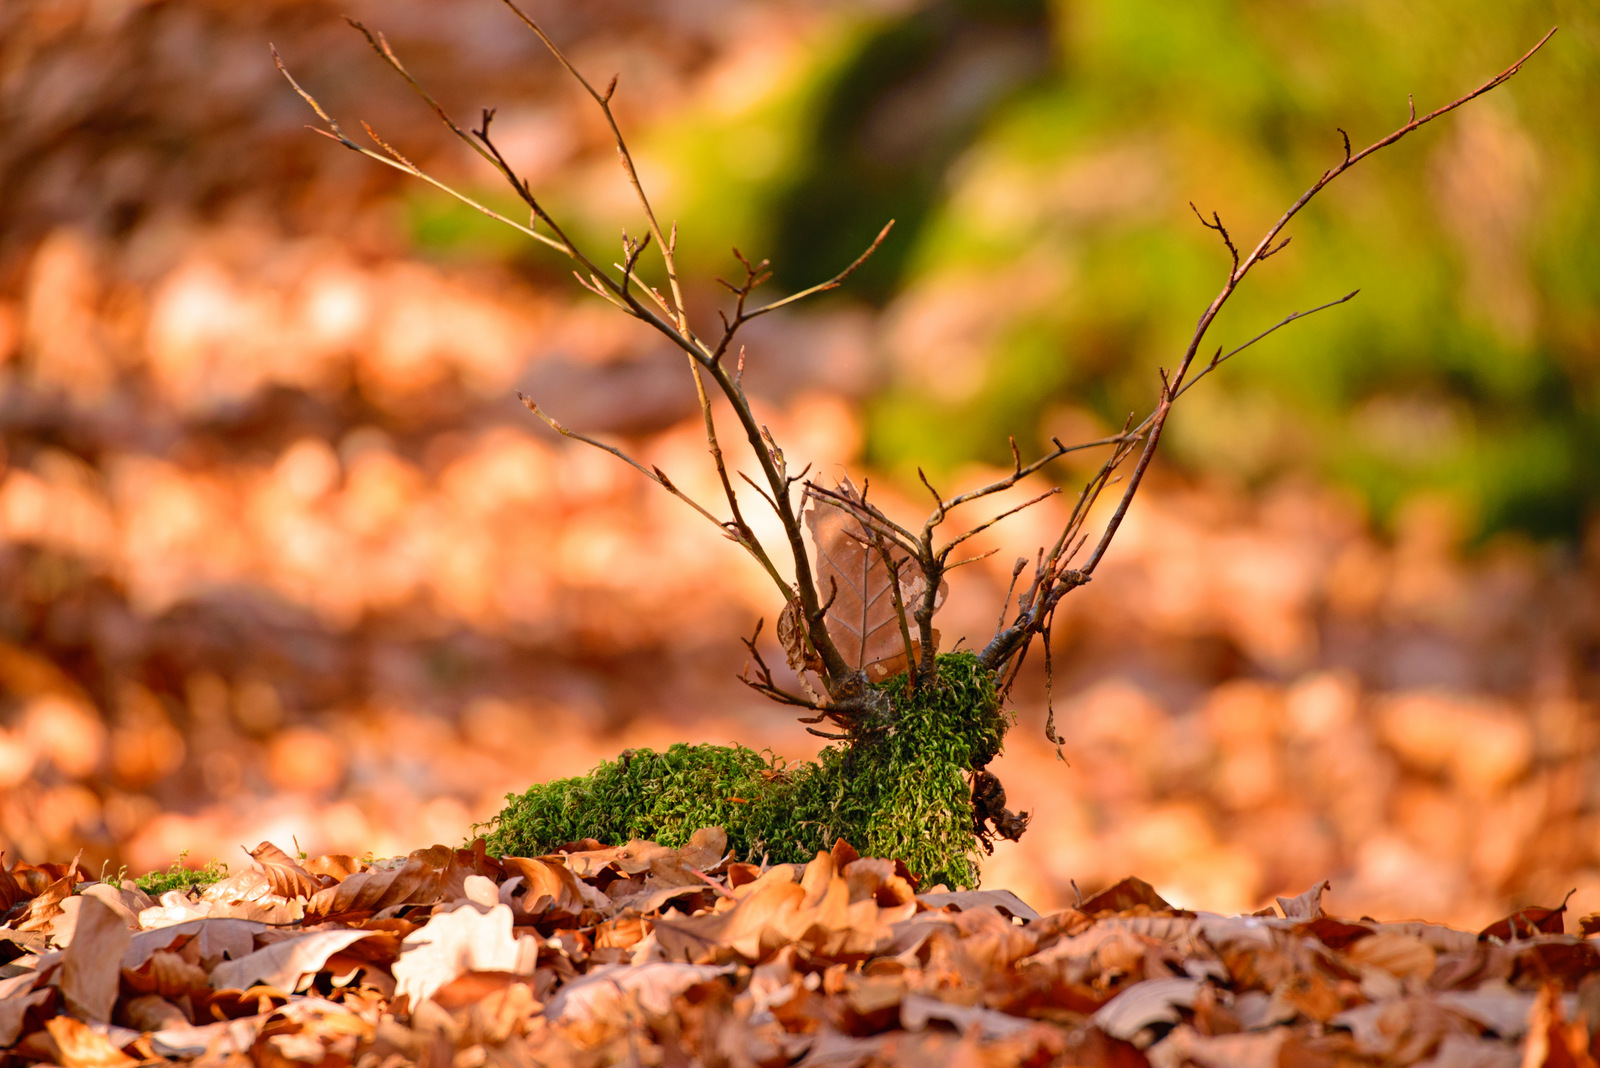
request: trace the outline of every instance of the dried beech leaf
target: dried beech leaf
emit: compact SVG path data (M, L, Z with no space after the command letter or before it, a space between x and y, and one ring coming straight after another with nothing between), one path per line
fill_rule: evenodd
M81 902L74 939L65 951L59 976L59 984L68 1009L84 1019L109 1023L118 995L120 980L120 962L130 944L132 935L120 914L97 897L79 898Z
M269 924L257 921L239 918L205 917L134 933L120 963L122 969L130 971L137 970L156 952L174 949L181 944L189 957L205 969L213 968L224 959L238 959L254 951L255 934L272 929Z
M370 870L349 876L336 885L320 891L307 902L307 916L323 919L373 913L401 904L432 903L438 899L443 877L419 860L408 858L401 866Z
M60 1052L59 1063L65 1068L120 1068L140 1064L138 1060L125 1054L109 1039L81 1021L65 1016L58 1016L46 1022L45 1027Z
M842 657L852 667L880 680L905 669L906 645L895 603L893 574L882 553L873 545L879 538L847 506L808 492L810 503L803 514L815 547L817 592L827 606L826 627ZM920 658L921 652L910 617L915 602L922 597L925 582L913 559L889 545L890 555L899 570L899 588L912 638L911 654ZM861 496L847 478L837 486L837 493L859 503ZM941 582L935 605L936 609L943 602L948 586ZM889 662L898 660L900 666L893 671Z
M531 973L537 945L529 938L531 953L512 935L513 911L505 905L498 905L484 912L469 906L433 916L428 923L406 938L401 957L393 966L398 994L409 995L413 1011L436 991L465 973L483 971Z
M1567 905L1565 899L1560 906L1553 908L1530 906L1521 909L1483 929L1478 936L1480 940L1496 939L1506 942L1539 934L1564 934L1564 916Z
M733 966L712 966L660 961L635 967L603 966L566 985L551 1002L547 1011L548 1018L566 1023L607 1021L627 1017L628 1012L640 1009L658 1018L671 1012L674 998L692 986L734 972Z
M1344 956L1355 963L1377 967L1399 978L1411 978L1425 981L1431 977L1437 965L1437 952L1417 936L1381 930L1372 936L1355 941L1344 952Z
M341 854L330 854L309 859L302 866L306 871L314 876L325 876L338 880L342 880L365 869L363 863L355 857Z
M1121 913L1143 906L1153 912L1162 911L1179 911L1159 896L1150 884L1135 877L1127 877L1078 904L1077 910L1091 917L1103 912Z
M803 607L798 598L788 602L778 618L776 629L777 638L785 653L788 666L797 674L807 671L819 674L823 669L823 662L805 640L805 629Z
M25 994L16 994L0 999L0 1049L6 1049L13 1046L22 1033L30 1010L43 1011L43 1007L56 993L53 988L44 987Z
M175 998L210 988L210 978L206 970L175 953L163 950L154 952L138 971L124 971L122 979L130 988L140 993L159 995L164 998Z
M931 908L940 908L951 906L960 911L992 906L1006 915L1028 921L1039 920L1041 915L1009 890L972 890L952 892L936 892L919 895L918 899Z
M269 842L263 842L248 853L266 874L269 893L286 899L309 898L322 889L323 884L278 847Z
M1330 880L1323 879L1303 893L1293 898L1277 897L1277 902L1286 919L1307 921L1318 919L1325 915L1322 903L1322 897L1331 887Z
M356 930L330 930L311 932L274 943L236 960L227 961L215 967L211 973L212 984L218 989L244 989L261 984L283 990L292 990L303 975L319 971L330 957L352 943L369 936L369 932Z
M1098 1028L1113 1037L1131 1042L1145 1028L1162 1024L1177 1024L1181 1018L1180 1008L1192 1008L1202 984L1201 980L1184 977L1176 977L1136 983L1116 995L1094 1014L1093 1021Z
M51 882L33 897L24 916L15 926L18 931L50 931L57 919L63 915L62 902L69 897L76 882L76 874L70 874Z

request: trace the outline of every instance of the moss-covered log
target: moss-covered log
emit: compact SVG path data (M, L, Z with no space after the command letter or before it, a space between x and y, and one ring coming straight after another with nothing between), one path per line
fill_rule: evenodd
M1021 829L1014 816L1006 826L988 804L974 809L973 780L998 753L1010 720L1000 707L992 675L968 652L938 657L938 684L907 695L904 675L877 685L892 710L883 723L822 751L816 762L791 765L741 746L675 745L664 752L637 749L605 762L588 775L536 785L509 802L486 828L488 849L498 855L537 855L585 838L618 845L636 837L678 846L700 827L723 826L733 851L752 861L804 862L842 838L864 854L901 859L922 882L974 887L978 883L977 854L987 837L985 819L993 820L999 833Z

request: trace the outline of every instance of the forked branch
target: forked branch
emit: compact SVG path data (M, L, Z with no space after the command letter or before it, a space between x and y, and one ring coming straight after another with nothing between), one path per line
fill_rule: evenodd
M859 526L861 547L886 568L904 657L917 660L909 685L933 683L937 637L931 622L944 594L946 574L995 550L951 562L953 551L1004 519L1059 492L1053 488L980 521L943 543L935 542L940 528L960 506L1002 493L1070 453L1096 447L1109 452L1084 485L1053 544L1037 551L1030 582L1017 589L1028 560L1014 568L994 636L978 656L1009 688L1035 636L1048 636L1054 611L1065 594L1090 581L1119 530L1157 450L1174 403L1217 367L1292 322L1350 301L1355 293L1291 314L1232 349L1221 348L1197 367L1197 356L1217 315L1252 268L1287 248L1286 226L1323 188L1360 161L1511 78L1550 39L1553 29L1514 63L1475 89L1420 117L1409 98L1407 123L1357 152L1342 129L1342 158L1296 199L1246 252L1215 211L1208 217L1190 204L1202 225L1217 234L1231 259L1225 281L1200 317L1176 366L1161 371L1156 407L1138 424L1131 415L1119 433L1071 446L1053 438L1049 449L1025 464L1013 438L1011 471L981 487L946 497L918 470L935 506L917 530L900 524L847 485L829 488L790 470L782 449L757 419L743 388L744 348L730 367L727 358L742 327L752 320L840 286L880 248L894 226L892 219L857 258L827 281L754 307L753 292L771 277L766 260L754 261L733 250L745 277L722 285L733 295L732 308L718 313L721 328L712 342L693 330L676 261L677 227L661 225L612 109L616 77L600 90L581 73L538 23L511 0L502 0L601 110L646 227L642 237L622 236L622 258L608 268L584 251L550 213L492 138L493 109L483 109L479 127L467 130L409 73L385 37L350 19L377 55L404 80L448 130L494 168L530 211L525 225L430 176L363 122L376 150L356 143L286 69L274 49L274 62L324 125L312 129L386 166L420 178L459 201L569 257L581 285L663 336L686 357L728 517L724 518L680 490L664 472L610 445L566 427L524 396L524 404L556 432L619 458L700 514L754 558L782 593L786 608L777 628L809 696L790 693L778 686L755 644L761 628L747 641L754 667L742 676L750 686L776 701L816 713L807 723L831 719L849 734L881 712L882 697L866 685L864 665L847 661L828 630L829 612L840 591L835 579L823 601L800 515L807 498L840 510ZM735 492L734 473L751 485L777 515L784 530L786 561L757 537ZM758 478L730 469L719 438L713 403L717 395L730 407L759 470ZM1137 454L1137 460L1086 560L1076 559L1092 542L1085 528L1094 505L1122 478L1118 470ZM668 280L665 295L639 277L640 259L653 247ZM807 669L821 676L828 699L815 697L805 679Z

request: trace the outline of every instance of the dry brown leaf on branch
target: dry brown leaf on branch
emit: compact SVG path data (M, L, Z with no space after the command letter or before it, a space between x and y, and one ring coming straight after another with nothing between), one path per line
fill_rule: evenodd
M907 670L907 644L902 622L911 633L910 654L919 659L922 651L911 618L914 604L924 595L925 581L915 561L867 524L847 505L807 490L809 505L804 514L816 551L816 575L819 591L827 606L826 627L842 657L853 668L866 672L876 682ZM862 496L847 478L834 491L847 500L863 505ZM941 606L947 593L947 583L941 582L934 608ZM896 584L905 615L896 606ZM933 632L935 647L939 638L938 630Z

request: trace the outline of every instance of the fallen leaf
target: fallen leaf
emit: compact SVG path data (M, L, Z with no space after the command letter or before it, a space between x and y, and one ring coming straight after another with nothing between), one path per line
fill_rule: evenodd
M395 866L374 866L365 871L350 875L335 885L320 890L306 902L306 917L320 920L371 914L403 904L431 904L439 900L443 890L443 871L414 854Z
M1180 1025L1147 1051L1151 1068L1279 1068L1288 1031L1280 1029L1264 1032L1215 1035L1204 1035L1187 1025Z
M30 992L0 998L0 1049L10 1048L23 1033L29 1012L42 1013L46 1004L56 995L55 988L45 987Z
M169 1057L196 1057L214 1048L224 1051L246 1052L250 1050L257 1036L274 1013L263 1013L197 1026L177 1025L153 1032L150 1036L151 1046L157 1054Z
M804 517L815 547L818 596L828 605L825 620L828 632L845 663L879 681L906 669L907 645L901 626L904 619L911 637L910 657L921 658L916 626L911 620L913 606L925 592L925 580L914 560L867 526L853 508L807 489ZM863 498L847 478L836 487L836 493L859 504ZM948 585L942 582L935 601L935 610L942 604ZM897 588L905 616L894 606ZM887 562L879 544L889 552Z
M356 930L327 930L297 935L272 944L235 960L226 961L211 969L211 983L218 989L244 989L261 984L288 991L295 988L302 976L319 971L331 956L353 943L369 936L369 932Z
M1433 1057L1418 1063L1417 1068L1520 1068L1524 1063L1523 1053L1515 1046L1484 1037L1452 1033L1442 1038Z
M68 1011L89 1020L109 1023L117 999L120 982L120 963L132 939L132 935L120 914L97 897L80 898L75 937L64 953L58 980Z
M1564 934L1564 915L1568 904L1565 899L1560 906L1553 908L1530 906L1521 909L1483 929L1477 937L1481 940L1496 939L1506 942L1540 933L1555 934ZM1573 895L1569 892L1567 900Z
M1382 1002L1365 1004L1336 1014L1327 1022L1351 1030L1357 1049L1370 1057L1382 1058L1387 1063L1412 1064L1435 1049L1445 1036L1452 1034L1476 1035L1476 1025L1442 998L1408 996Z
M1590 1052L1590 1035L1582 1020L1567 1021L1559 983L1545 983L1541 987L1528 1018L1528 1037L1525 1045L1524 1064L1536 1066L1559 1066L1563 1068L1595 1068L1596 1063Z
M1180 1008L1192 1008L1201 984L1200 980L1181 977L1136 982L1119 993L1093 1014L1092 1023L1109 1036L1131 1042L1145 1029L1160 1024L1177 1024L1181 1018Z
M123 969L136 970L155 952L171 949L181 941L190 943L190 948L202 968L212 969L225 958L239 959L255 951L254 939L257 934L272 929L270 925L257 921L235 918L205 917L134 933L120 963Z
M1433 975L1437 964L1437 953L1421 939L1413 935L1381 930L1368 937L1355 941L1346 948L1343 954L1346 959L1359 965L1368 965L1379 968L1398 978L1425 981Z
M631 1007L636 1006L649 1015L660 1016L671 1011L673 999L691 986L732 974L735 967L699 965L676 962L652 962L640 966L604 965L564 986L545 1008L547 1018L568 1022L582 1022L624 1018Z
M301 867L313 876L326 876L336 880L342 880L363 870L365 866L361 861L354 857L342 854L329 854L308 859Z
M72 872L51 882L32 898L25 914L15 928L20 931L50 931L58 918L63 915L62 903L70 896L77 882L76 872Z
M498 904L482 913L470 905L431 917L428 923L405 938L399 960L392 967L398 995L409 995L412 1012L435 991L464 973L474 971L532 973L538 950L532 939L517 940L512 937L512 909Z
M58 1016L47 1021L45 1025L59 1052L59 1063L65 1068L122 1068L140 1063L137 1059L129 1056L105 1036L81 1021L64 1016Z
M211 985L210 977L205 969L187 960L179 954L166 951L157 951L136 971L123 971L122 980L133 990L142 994L174 999L209 989Z
M1322 897L1332 886L1325 878L1303 893L1293 898L1278 897L1276 900L1286 919L1307 921L1322 918L1325 914L1322 903Z
M994 1040L1025 1031L1032 1025L1031 1021L986 1008L953 1004L918 994L908 994L899 1000L899 1024L908 1031L918 1031L924 1029L930 1021L936 1020L950 1024L960 1033L975 1031L983 1040Z
M286 899L309 898L323 888L322 882L299 865L296 861L270 842L263 842L248 853L266 875L269 893Z
M1119 913L1126 912L1142 906L1153 912L1165 911L1180 912L1159 896L1150 884L1135 877L1127 877L1081 902L1076 907L1079 912L1092 917L1104 912Z
M970 890L970 891L936 892L917 895L917 900L931 908L953 907L959 911L991 906L1008 915L1032 922L1041 918L1038 913L1009 890Z

